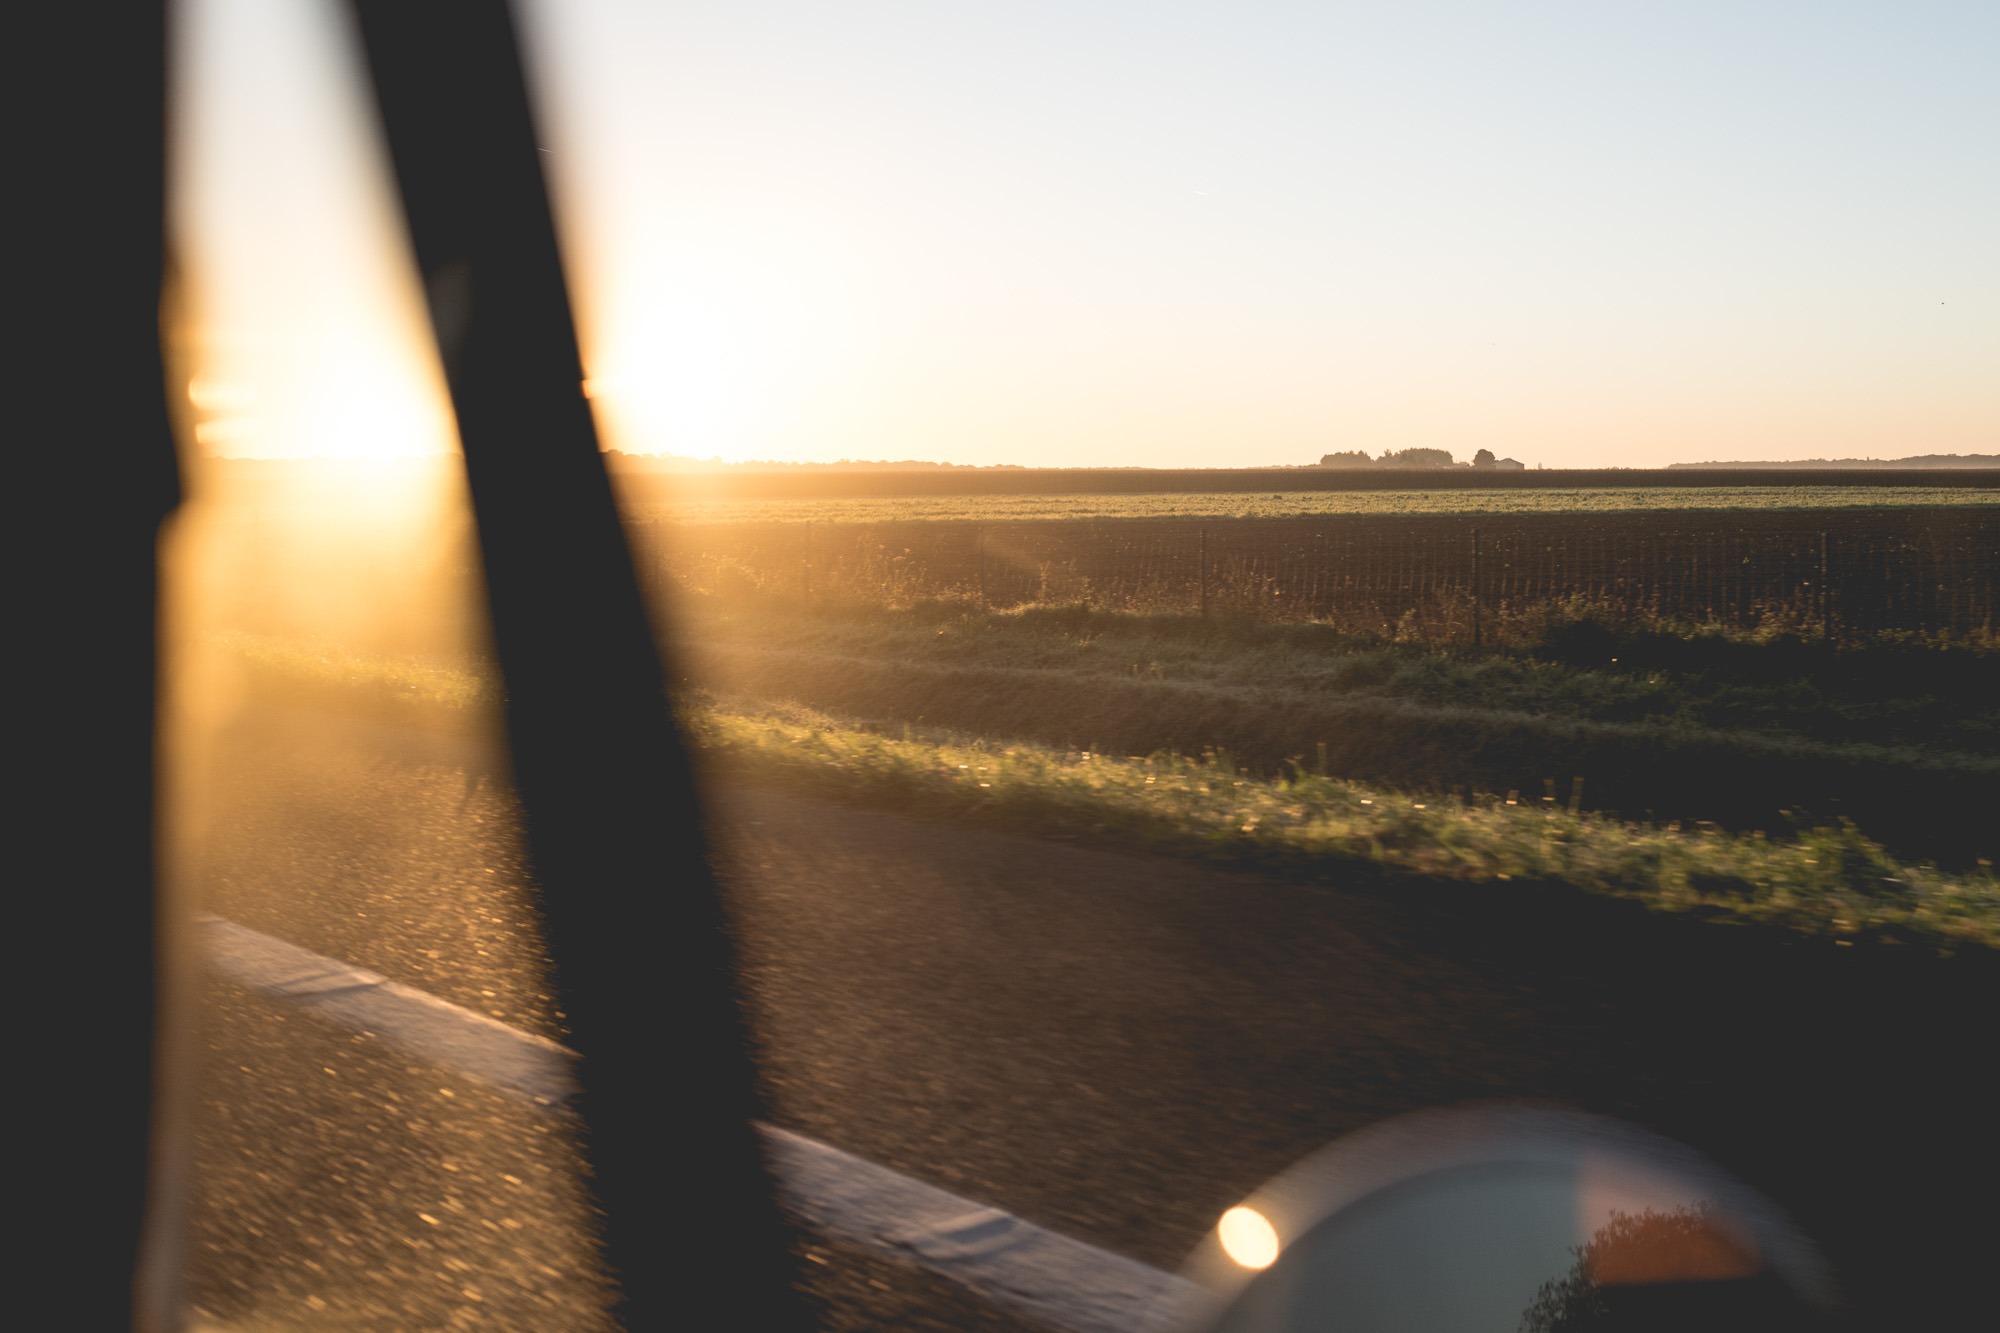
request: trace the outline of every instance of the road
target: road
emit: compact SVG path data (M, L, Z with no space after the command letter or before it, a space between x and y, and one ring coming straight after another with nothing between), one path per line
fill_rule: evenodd
M1901 959L1777 949L1718 927L1636 930L1624 917L1443 888L1312 885L829 804L733 783L711 791L714 850L739 938L747 998L774 1122L1142 1262L1174 1268L1225 1206L1337 1135L1404 1110L1488 1098L1544 1098L1629 1118L1693 1143L1779 1198L1824 1245L1858 1305L1884 1326L1943 1326L1974 1293L1995 1226L1950 1205L2000 1184L1991 1136L1990 980ZM591 1328L601 1317L573 1150L560 1123L354 1035L219 983L212 986L191 1295L217 1326ZM220 763L204 867L209 910L543 1035L560 1036L509 800L462 755L335 720L276 714L237 734ZM820 1237L807 1237L815 1298L831 1327L1014 1327L936 1280Z

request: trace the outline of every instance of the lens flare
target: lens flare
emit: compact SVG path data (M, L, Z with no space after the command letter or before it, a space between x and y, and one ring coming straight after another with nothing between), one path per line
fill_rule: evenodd
M187 396L190 403L197 408L207 411L228 411L240 409L255 401L255 391L249 387L216 380L192 379L187 386Z
M1246 1268L1264 1269L1274 1262L1280 1251L1279 1237L1270 1222L1255 1209L1245 1206L1230 1208L1222 1217L1217 1228L1218 1239L1231 1260Z

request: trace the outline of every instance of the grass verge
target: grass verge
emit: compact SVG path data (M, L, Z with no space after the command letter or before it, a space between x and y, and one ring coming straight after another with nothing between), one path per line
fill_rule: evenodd
M1858 941L1912 943L1949 952L1967 946L2000 947L2000 881L1989 862L1960 872L1895 857L1851 824L1800 828L1789 838L1619 821L1543 800L1525 804L1491 796L1448 799L1331 777L1300 768L1265 779L1243 772L1227 755L1123 757L1043 746L1007 745L913 727L892 735L807 709L692 693L681 699L682 720L716 770L841 799L1316 877L1372 866L1401 876L1474 884L1549 884L1639 903L1653 910L1770 926L1850 944ZM247 691L413 725L485 727L498 692L481 670L347 654L336 648L236 635L218 645L242 670Z
M1878 747L1966 760L2000 751L2000 707L1990 683L2000 668L2000 645L1947 645L1889 640L1836 646L1795 634L1731 635L1700 626L1624 623L1590 603L1551 605L1516 645L1482 653L1415 640L1390 643L1320 624L1287 624L1242 617L1146 614L1057 605L991 613L944 600L899 608L818 605L783 599L686 594L671 608L695 660L709 647L888 661L944 669L1030 670L1069 680L1113 683L1139 691L1158 685L1220 690L1240 698L1364 700L1537 716L1581 723L1626 724Z
M1409 790L1569 791L1580 782L1586 810L1658 820L1708 820L1736 830L1782 829L1793 812L1852 817L1900 854L1966 865L1994 850L1992 831L1964 813L2000 800L2000 721L1989 686L1993 652L1893 644L1846 649L1793 639L1757 643L1616 629L1588 620L1557 625L1531 650L1479 653L1359 640L1324 627L1052 608L985 614L946 604L887 610L807 608L691 599L678 608L690 681L743 697L786 700L895 729L905 723L1066 750L1195 756L1216 748L1265 778L1317 756L1320 771Z

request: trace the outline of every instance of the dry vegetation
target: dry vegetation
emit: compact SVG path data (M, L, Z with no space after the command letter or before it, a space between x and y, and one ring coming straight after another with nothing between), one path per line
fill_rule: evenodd
M1808 510L1984 506L2000 504L2000 489L1852 486L1563 488L1559 489L1292 491L1266 493L980 494L805 498L692 498L671 502L644 502L634 509L640 521L858 523L924 521L1008 522L1083 519L1205 519L1284 518L1357 514L1502 514Z
M857 609L955 600L990 609L1076 604L1123 612L1213 611L1437 644L1519 641L1549 617L1581 602L1621 622L1753 632L1810 631L1845 642L1884 634L1920 633L1938 641L1991 642L2000 624L2000 510L1990 506L1911 509L1875 507L1845 510L1570 511L1479 515L1402 513L1202 520L1133 518L990 522L908 519L839 523L788 522L634 523L632 532L642 569L657 594L680 588L730 598L785 598Z
M821 500L790 507L808 522L707 523L708 556L682 570L649 561L652 589L670 607L684 716L716 765L840 797L1316 873L1352 874L1361 864L1436 880L1542 880L1671 907L1830 933L2000 943L1990 824L1968 814L2000 804L2000 702L1994 633L1829 625L1812 584L1823 567L1819 511L1672 516L1587 506L1686 500L1670 491L1568 493L1528 489L1423 493L1431 516L1357 516L1328 538L1298 517L1241 523L1240 554L1208 524L1210 615L1195 615L1179 547L1133 545L1146 523L1041 523L1048 543L1098 530L1104 563L1151 559L1156 603L1082 568L1087 604L1020 526L1001 541L971 544L965 514L1025 506L1291 506L1291 513L1404 499L1384 492L1203 496ZM245 542L244 584L217 613L246 630L222 642L245 687L453 737L493 725L498 691L461 616L366 624L327 608L378 606L413 578L401 547L358 548L333 573L307 578L285 544ZM1945 510L1845 509L1848 532L1990 562L1988 493L1959 489ZM1725 518L1728 529L1785 536L1763 578L1790 598L1732 591L1736 619L1676 617L1659 590L1634 598L1630 572L1711 593L1712 571L1743 567L1740 551L1698 526ZM1485 547L1483 645L1470 647L1470 599L1453 579L1463 505L1512 507L1482 527L1490 536L1510 524L1534 541ZM408 604L467 606L476 557L463 542L429 551L431 596ZM1323 602L1232 594L1242 571L1252 592L1297 574ZM810 531L842 531L877 563L841 565ZM1701 558L1681 567L1643 545L1656 528ZM1793 492L1819 508L1911 492ZM1769 506L1777 492L1706 491L1717 504ZM1834 608L1865 609L1865 576L1835 593ZM1977 581L1944 589L1969 607L1991 590ZM1567 590L1591 570L1604 571L1597 593ZM1257 570L1255 542L1278 553Z
M1510 651L1473 653L1343 634L1326 626L1173 615L1136 616L1071 607L984 614L950 602L893 610L832 608L752 599L689 597L677 605L689 682L746 702L784 700L884 727L938 726L1006 742L1128 754L1226 752L1251 772L1268 777L1318 755L1331 773L1418 790L1568 791L1580 778L1586 808L1655 820L1709 820L1745 831L1846 814L1899 849L1962 861L1992 852L1991 838L1962 809L2000 796L2000 705L1986 685L1996 662L1992 650L1891 642L1837 648L1797 636L1669 632L1656 625L1620 628L1579 607L1549 614Z
M1437 794L1332 776L1320 755L1262 776L1223 753L1131 755L984 739L932 725L893 726L833 716L797 704L761 703L690 689L682 693L682 717L713 765L755 779L800 787L842 800L884 804L983 822L1186 853L1299 874L1344 874L1361 865L1426 880L1543 882L1640 901L1656 909L1767 923L1844 940L1894 940L1950 950L1968 944L2000 945L2000 883L1988 861L1953 870L1889 852L1848 823L1802 828L1784 838L1697 824L1636 822L1590 813L1573 787L1567 795ZM237 634L218 645L242 673L244 693L471 736L494 724L497 688L484 668L344 652L324 645Z

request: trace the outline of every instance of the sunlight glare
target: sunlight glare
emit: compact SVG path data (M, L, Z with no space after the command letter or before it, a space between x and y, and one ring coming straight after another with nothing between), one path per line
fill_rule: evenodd
M1220 1219L1217 1229L1218 1238L1228 1256L1241 1267L1260 1270L1270 1266L1278 1256L1281 1242L1272 1224L1258 1211L1246 1205L1230 1208Z
M753 293L712 290L680 293L647 307L621 310L604 341L605 355L584 383L613 446L637 453L671 452L682 455L741 459L753 453L758 400L774 390L772 371L783 358Z
M863 331L856 277L837 239L805 233L767 218L733 218L733 225L688 226L675 247L593 232L591 210L577 209L574 291L587 376L584 384L606 446L632 454L671 454L736 462L784 456L788 441L826 405L829 388L851 373L851 348Z
M472 652L483 635L467 496L451 407L387 159L382 153L351 33L332 7L262 5L255 0L194 0L177 11L171 222L177 261L166 317L190 495L169 552L187 680L212 678L193 660L216 635L248 633L367 652L392 650L445 657Z
M249 386L214 380L192 379L187 386L187 399L196 408L205 411L224 412L240 409L255 401L255 391Z

